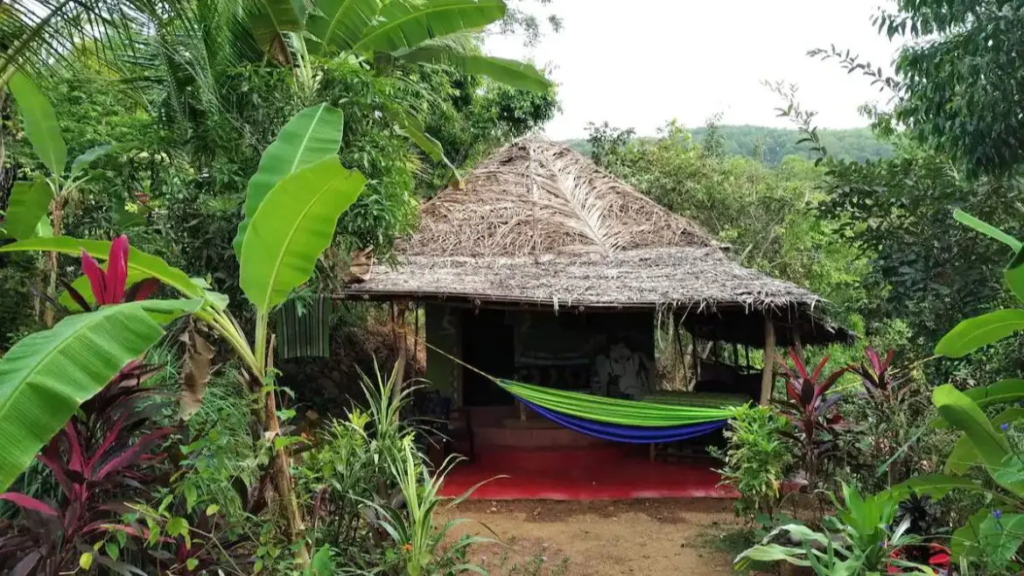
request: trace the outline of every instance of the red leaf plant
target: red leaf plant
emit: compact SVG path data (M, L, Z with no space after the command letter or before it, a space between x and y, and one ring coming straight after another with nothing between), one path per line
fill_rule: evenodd
M87 277L96 307L124 302L144 300L151 296L159 286L159 281L154 278L148 278L138 282L126 290L128 263L130 252L129 241L123 234L112 242L105 271L95 259L83 250L81 254L83 274ZM82 295L81 293L69 284L65 283L68 294L82 310L89 311L94 309Z
M862 385L868 396L875 400L892 399L898 399L906 388L903 380L897 377L891 368L891 364L894 356L894 351L890 349L883 360L873 348L867 347L865 353L868 363L852 364L846 368L861 378Z
M98 394L82 405L80 410L37 456L59 488L59 494L51 502L12 492L0 494L0 499L13 503L23 510L19 520L11 534L0 536L0 573L7 569L16 574L55 575L75 568L82 550L103 539L128 509L126 502L146 499L150 492L149 488L163 472L161 465L167 456L160 449L173 428L154 426L153 417L168 406L159 400L157 391L140 385L158 369L154 367L136 363L124 370ZM122 570L112 559L97 556L97 560Z
M796 432L784 434L799 447L801 463L808 487L812 491L817 488L817 481L822 463L834 448L838 415L835 404L842 398L839 394L828 394L829 391L849 368L842 368L823 377L823 372L829 358L825 356L812 371L808 371L804 361L793 349L789 351L792 369L780 359L778 363L785 379L787 400L780 403L780 410L795 424Z
M97 394L82 404L78 412L35 458L46 468L59 491L53 498L45 500L14 492L0 494L0 499L15 505L22 510L17 522L0 533L0 573L48 576L75 571L80 555L116 530L128 508L126 502L145 500L152 494L150 488L165 471L162 465L167 455L161 449L173 428L157 426L154 418L168 407L158 391L141 385L159 369L134 360ZM107 270L101 270L93 259L83 253L83 270L88 277L96 304L103 305L144 298L153 292L155 285L148 282L126 298L125 285L127 276L128 240L122 236L113 243ZM140 573L136 568L96 554L94 560L120 573ZM120 528L149 535L141 525ZM76 291L71 294L82 305L86 301Z

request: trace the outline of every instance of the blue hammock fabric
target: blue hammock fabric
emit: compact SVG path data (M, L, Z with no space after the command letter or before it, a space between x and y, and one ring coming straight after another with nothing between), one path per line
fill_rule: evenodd
M557 424L581 433L597 438L615 442L645 444L671 442L696 437L724 427L727 422L724 420L704 423L664 427L642 427L596 422L552 411L525 400L519 399L528 407Z

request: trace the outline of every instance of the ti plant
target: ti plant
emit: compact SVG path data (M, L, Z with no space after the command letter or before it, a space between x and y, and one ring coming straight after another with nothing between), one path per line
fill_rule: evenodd
M167 455L159 449L174 429L154 427L152 419L166 403L155 401L156 391L141 384L156 371L155 367L134 363L124 369L98 394L82 405L79 411L47 445L37 458L51 473L61 491L55 502L12 492L0 493L0 500L6 500L21 508L24 522L11 534L0 537L0 571L8 569L14 574L36 574L47 576L68 573L75 568L96 562L120 573L142 573L119 561L121 548L128 541L120 531L120 514L127 509L126 494L133 498L148 498L157 477L164 473L162 465Z
M338 218L356 199L367 182L360 172L343 168L338 157L343 123L342 112L324 103L302 110L285 125L273 143L264 152L256 173L250 180L235 247L240 266L240 285L255 311L255 332L246 335L228 310L228 298L213 291L204 281L192 277L150 254L131 249L125 265L128 278L153 278L183 296L176 306L166 302L163 306L186 311L202 322L232 347L248 371L251 388L262 400L258 413L265 437L274 445L273 485L282 505L289 535L295 541L303 540L303 522L292 489L286 442L277 442L280 434L272 360L269 352L269 314L287 299L293 290L308 281L321 254L331 244ZM134 310L130 304L100 306L99 310L66 318L51 331L38 333L19 343L0 362L0 436L18 433L22 438L0 457L0 488L5 487L22 471L42 442L60 429L81 400L91 396L128 361L140 355L164 334L152 317L141 309L142 319L114 335L101 338L95 325L104 316L119 315L120 310ZM76 254L83 252L97 259L110 259L111 243L62 237L24 240L0 247L0 252L43 251ZM79 345L85 353L108 352L111 373L96 373L77 355L50 352L60 348L58 341L47 347L29 345L36 340L56 340L66 322L74 324L83 340ZM45 421L5 417L38 409L61 390L48 377L56 362L65 374L81 384L80 391L65 401L66 407ZM132 347L110 346L106 340L117 341L147 325L154 327ZM157 319L168 320L166 312Z
M840 398L838 394L828 395L829 391L848 369L844 368L823 377L823 371L829 359L826 355L810 373L803 360L794 350L790 350L790 357L793 365L792 369L780 360L779 364L785 379L788 401L781 403L780 409L795 424L796 432L782 432L783 436L794 442L800 449L800 464L805 474L808 487L812 491L816 489L822 463L834 447L835 427L834 423L835 407Z
M876 400L897 395L901 392L900 382L895 376L891 369L891 365L894 355L894 351L890 349L883 360L873 348L869 347L864 350L869 363L853 364L847 367L848 371L860 377L864 389L871 398Z

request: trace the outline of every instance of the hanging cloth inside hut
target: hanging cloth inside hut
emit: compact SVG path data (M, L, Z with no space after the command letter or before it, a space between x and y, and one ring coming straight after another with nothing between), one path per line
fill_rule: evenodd
M277 358L286 359L300 357L330 357L330 341L331 301L329 297L322 295L316 295L300 302L295 299L287 300L275 313L275 322L277 346Z

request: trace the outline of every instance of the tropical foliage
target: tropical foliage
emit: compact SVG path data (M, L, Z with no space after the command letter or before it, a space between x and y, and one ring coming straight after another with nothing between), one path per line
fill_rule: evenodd
M49 328L24 338L0 356L0 404L6 445L0 465L3 513L17 518L15 533L4 535L2 567L20 573L56 574L101 565L122 573L238 573L240 567L281 573L333 574L336 560L417 575L439 562L452 567L441 546L448 529L434 530L440 476L430 475L408 429L386 438L378 433L395 422L352 415L377 433L371 442L387 442L387 458L365 482L401 486L412 506L379 508L387 519L374 527L358 514L355 532L327 541L306 520L318 517L295 492L293 457L309 441L292 433L288 391L277 386L270 315L298 292L317 289L318 268L341 267L352 249L373 247L385 258L392 242L414 224L416 182L429 187L459 176L454 163L426 127L439 125L463 164L552 114L555 100L549 82L531 65L483 55L476 39L480 29L509 15L501 0L444 0L416 2L370 0L301 6L287 3L136 5L124 27L105 22L94 29L103 39L87 40L41 26L35 38L61 40L74 47L55 61L38 60L3 77L12 95L18 130L8 149L12 172L24 177L5 201L3 259L39 271L23 277L18 289L35 294L37 317ZM224 441L218 429L202 428L206 392L215 371L212 359L227 352L238 360L233 378L242 380L242 409L229 412L249 441ZM161 394L140 382L155 371L140 365L156 344L175 351L173 335L183 334L180 408L152 400ZM405 555L401 538L356 545L354 540L408 524L417 554ZM85 149L68 169L69 150L116 139L125 144ZM61 263L60 255L80 256L82 276L77 278ZM73 235L108 237L128 230L138 242L77 239ZM377 398L397 412L405 401L389 393ZM63 3L42 17L61 23ZM521 11L506 26L530 25ZM114 122L95 123L95 111L114 116ZM81 81L83 67L95 73L93 83ZM339 492L355 511L354 493ZM42 464L23 475L35 455Z
M443 524L439 485L455 461L428 462L422 431L406 418L415 389L402 379L404 366L364 379L346 412L322 419L283 385L272 320L277 310L329 294L355 260L390 260L395 242L415 228L418 205L496 147L543 125L557 110L554 88L536 66L486 55L481 30L522 31L535 43L542 23L520 4L494 0L314 0L310 2L108 2L40 0L10 3L0 15L2 109L0 220L0 516L0 572L54 574L77 572L334 574L341 567L387 574L454 574L480 570L464 560L474 538L451 541L458 519ZM656 138L638 138L630 131L594 124L585 147L597 163L668 209L700 222L745 265L806 286L828 299L827 314L862 335L866 351L794 349L781 365L776 404L738 409L721 454L723 479L742 496L737 511L766 530L740 561L784 561L826 574L925 573L957 566L961 573L1010 574L1024 566L1024 472L1019 337L1024 325L1024 264L1019 237L1020 97L1019 2L898 1L875 21L881 34L903 39L893 77L837 48L811 52L864 75L894 96L891 110L871 110L872 131L820 132L791 89L774 85L797 132L710 125L690 132L670 122ZM333 313L328 323L370 339L377 312Z

